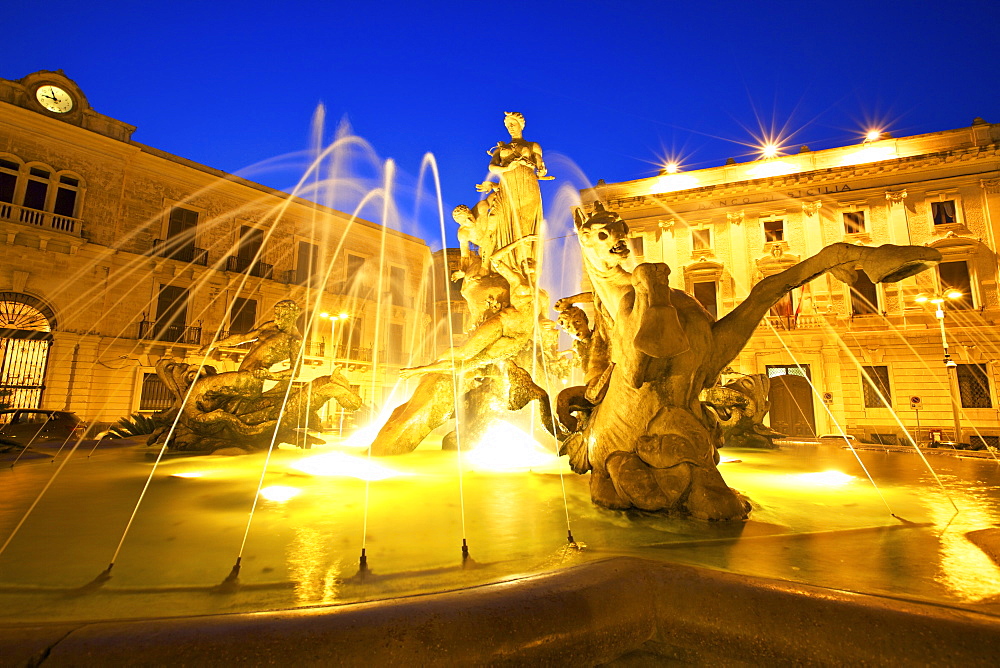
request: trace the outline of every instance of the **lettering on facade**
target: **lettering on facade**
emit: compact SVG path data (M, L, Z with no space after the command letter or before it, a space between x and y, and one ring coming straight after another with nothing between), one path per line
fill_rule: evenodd
M819 195L832 194L852 191L851 187L846 184L827 186L816 186L808 188L802 188L788 191L782 195L775 193L766 193L726 198L698 203L697 209L701 210L762 203L786 199L798 199L804 197L814 197Z

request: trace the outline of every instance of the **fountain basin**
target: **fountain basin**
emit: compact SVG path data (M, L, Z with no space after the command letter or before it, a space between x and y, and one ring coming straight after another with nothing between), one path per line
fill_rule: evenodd
M343 454L338 446L308 452L282 447L272 456L263 486L293 488L298 494L277 501L261 497L247 536L238 588L218 591L237 554L265 457L175 457L160 463L108 582L90 592L77 591L105 568L152 466L145 445L125 445L72 456L0 558L0 638L32 653L56 643L49 660L87 655L114 663L116 654L174 639L201 652L274 651L287 658L281 638L298 639L302 650L372 658L371 633L384 641L376 647L416 660L428 648L441 647L440 663L460 650L469 661L530 660L573 656L579 645L591 663L639 652L725 657L725 646L795 657L807 610L829 604L859 636L883 633L884 650L858 639L856 652L896 652L891 630L899 624L938 643L930 629L945 619L990 635L1000 612L1000 568L964 535L1000 523L1000 466L984 458L933 457L933 465L961 512L957 514L915 453L861 452L880 489L873 488L850 452L833 446L792 446L779 451L725 450L722 470L728 482L755 501L749 522L719 523L602 510L591 506L586 476L558 475L563 463L531 463L532 469L500 473L465 459L460 500L456 454L425 447L408 456L371 460L397 474L368 482L367 547L371 573L357 580L366 482L357 478L304 472L301 459L317 454ZM7 536L61 463L36 458L4 472L0 535ZM824 612L815 612L814 633L839 645L844 635ZM583 551L566 547L566 510L576 539L587 544ZM463 567L459 545L467 537L473 559ZM858 608L877 621L860 623ZM166 661L156 648L149 661Z
M453 592L363 604L216 616L0 628L0 650L7 665L97 665L199 665L207 662L230 665L455 665L503 665L602 664L610 662L746 663L754 665L994 665L1000 624L998 617L949 607L838 591L681 565L624 557L586 564L559 572Z

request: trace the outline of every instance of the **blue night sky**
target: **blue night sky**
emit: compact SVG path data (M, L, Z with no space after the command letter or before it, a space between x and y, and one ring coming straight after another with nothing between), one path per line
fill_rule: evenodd
M479 199L473 185L486 176L487 148L504 138L503 111L521 111L527 117L526 138L542 143L554 180L542 186L549 207L560 184L581 188L602 178L609 182L652 176L669 156L694 169L756 158L755 137L780 132L791 152L804 143L815 149L856 143L871 124L905 135L969 126L976 115L1000 123L1000 3L995 0L806 3L593 1L561 2L243 2L93 3L20 1L4 11L5 45L0 77L14 80L41 69L61 69L81 86L94 110L137 126L134 140L279 188L291 188L303 171L317 104L326 105L325 142L344 118L383 160L393 158L399 172L397 193L403 229L421 235L437 248L437 219L423 208L414 220L414 190L423 154L433 152L440 168L445 209ZM360 176L372 176L373 170L357 167ZM247 169L266 160L268 168Z

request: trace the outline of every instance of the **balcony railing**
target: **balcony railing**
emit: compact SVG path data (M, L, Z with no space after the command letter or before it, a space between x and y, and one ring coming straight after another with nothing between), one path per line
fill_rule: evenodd
M350 346L340 345L335 347L334 352L334 358L342 360L360 362L371 362L373 357L372 349L367 347Z
M240 273L248 273L252 276L268 279L273 279L273 265L259 261L254 262L252 258L243 257L238 256L228 256L226 268L228 271Z
M6 202L0 202L0 220L8 221L56 231L80 237L82 229L82 220L29 208Z
M182 245L170 239L165 240L155 239L153 242L152 251L155 255L184 262L207 266L208 262L208 253L206 249L201 249L189 244Z
M138 338L144 340L152 340L193 345L201 345L201 336L202 328L177 324L167 325L162 325L155 322L143 320L139 323Z
M298 269L288 269L281 273L281 281L288 284L293 284L304 285L315 288L320 288L323 282L323 274L317 271L311 274L306 271L301 271ZM335 285L331 292L338 292Z

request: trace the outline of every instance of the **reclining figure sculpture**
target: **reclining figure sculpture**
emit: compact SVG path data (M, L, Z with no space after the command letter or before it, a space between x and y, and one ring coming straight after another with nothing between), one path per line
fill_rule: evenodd
M721 435L716 418L705 410L700 400L702 391L715 385L723 369L737 356L769 309L793 289L829 271L840 280L853 283L858 265L875 283L899 281L941 262L938 251L923 247L886 245L872 248L837 242L786 270L761 280L735 309L717 321L691 296L668 285L670 268L664 263L642 263L631 273L621 266L629 253L625 241L629 228L623 219L597 202L591 215L576 211L575 227L593 292L562 299L555 306L560 311L577 302L593 302L595 320L585 386L566 388L557 399L557 414L570 435L563 443L562 452L569 455L571 467L577 473L591 472L590 487L593 502L608 508L681 513L708 520L745 519L750 504L726 484L716 467Z

